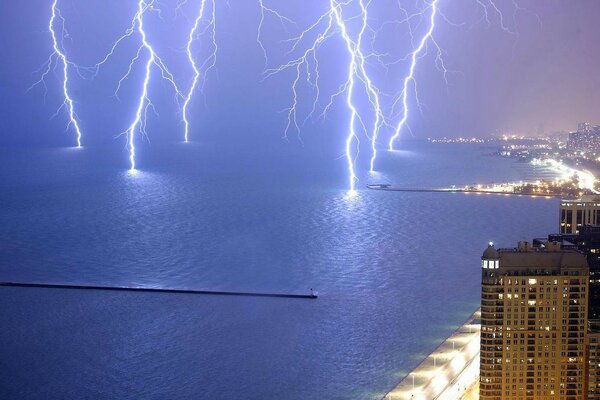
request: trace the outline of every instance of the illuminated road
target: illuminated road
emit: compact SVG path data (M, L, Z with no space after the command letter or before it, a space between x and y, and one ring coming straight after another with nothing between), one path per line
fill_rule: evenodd
M459 400L477 383L479 371L480 315L479 309L470 317L468 321L457 330L447 339L416 368L408 375L391 391L383 398L387 400Z
M436 399L439 400L446 400L463 399L467 397L465 396L477 381L479 374L480 360L479 353L478 351L476 357L471 360L463 370L459 374Z

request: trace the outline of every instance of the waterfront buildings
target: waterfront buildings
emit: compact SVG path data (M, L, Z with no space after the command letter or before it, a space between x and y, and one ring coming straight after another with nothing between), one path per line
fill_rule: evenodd
M598 196L589 196L576 200L565 200L561 201L560 223L561 233L548 235L548 239L534 239L534 247L546 247L553 243L560 243L563 249L577 249L586 256L590 271L588 297L588 330L587 334L588 382L588 400L600 400L600 226L595 219L598 213ZM574 218L573 225L577 227L576 231L572 233L565 233L565 216L569 222L569 216Z
M560 207L560 219L559 232L562 234L578 234L584 225L600 225L600 195L583 195L581 198L572 200L562 200Z
M591 321L600 320L600 225L584 225L580 228L580 232L576 234L550 234L547 239L534 239L533 243L534 247L547 247L549 243L556 242L560 243L563 249L576 249L586 255L590 271L589 282L589 290L588 319Z
M572 200L562 200L560 207L560 217L559 226L560 234L554 234L548 235L548 239L534 239L534 246L543 247L552 242L559 242L564 249L577 249L586 255L590 271L589 286L589 309L588 317L589 321L600 320L600 195L584 195L580 199Z
M586 354L589 270L585 256L575 249L563 249L559 243L551 242L547 246L535 248L527 242L520 242L516 248L497 249L491 243L482 255L481 330L480 400L539 400L544 399L577 400L584 399L588 391L588 366Z
M590 322L590 328L588 334L588 390L588 400L600 400L600 322L596 321Z
M578 130L569 133L568 146L569 150L580 150L594 152L600 151L600 125L592 126L590 123L584 122L578 124Z

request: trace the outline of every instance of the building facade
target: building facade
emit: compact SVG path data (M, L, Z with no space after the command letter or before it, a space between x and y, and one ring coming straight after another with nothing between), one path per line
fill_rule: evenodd
M568 147L570 150L596 152L600 151L600 126L597 125L593 126L588 122L578 123L578 127L577 131L569 132Z
M586 398L588 391L588 365L586 357L588 276L589 270L585 256L576 250L562 249L557 242L543 248L535 248L526 242L520 242L517 248L496 250L492 244L484 251L482 258L481 332L480 400L580 400Z
M534 247L543 247L548 245L548 243L556 242L560 243L563 249L576 249L586 255L590 272L589 283L588 308L588 321L600 320L600 225L584 225L578 234L550 234L547 239L534 239Z
M560 217L559 232L562 234L578 234L584 225L600 225L600 195L583 195L580 199L572 200L562 200L560 206Z
M600 323L596 321L590 324L590 328L588 334L588 400L600 400Z

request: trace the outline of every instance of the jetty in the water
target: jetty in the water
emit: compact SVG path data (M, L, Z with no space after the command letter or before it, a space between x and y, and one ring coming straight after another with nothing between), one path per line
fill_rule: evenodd
M147 287L125 286L112 286L77 284L43 283L11 282L0 282L0 286L51 289L66 289L87 290L110 291L152 292L159 293L186 294L208 295L231 296L265 297L280 298L309 299L315 299L318 297L311 288L310 293L305 294L283 293L255 292L231 291L224 291L202 290L182 288L167 288Z

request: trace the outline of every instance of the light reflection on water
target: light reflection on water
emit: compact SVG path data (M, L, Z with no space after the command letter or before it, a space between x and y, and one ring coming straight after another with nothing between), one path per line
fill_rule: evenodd
M200 145L188 152L176 150L142 160L136 175L115 167L111 160L95 159L87 148L79 154L52 151L6 157L0 176L0 244L0 275L13 280L307 293L312 286L321 296L315 301L36 290L2 288L0 296L4 306L1 360L10 367L11 375L0 373L0 398L39 398L50 391L63 398L224 398L234 398L243 392L244 398L329 399L373 398L389 389L472 313L479 301L479 256L490 239L505 247L522 238L541 237L555 228L557 200L414 193L389 193L364 189L373 179L409 185L441 185L456 181L513 179L517 173L510 162L484 157L478 147L410 149L380 156L382 174L361 176L357 192L350 196L343 185L346 180L342 162L314 157L309 160L277 155L277 169L268 158L251 155L234 160ZM10 377L27 373L28 384ZM154 162L168 157L169 163Z

